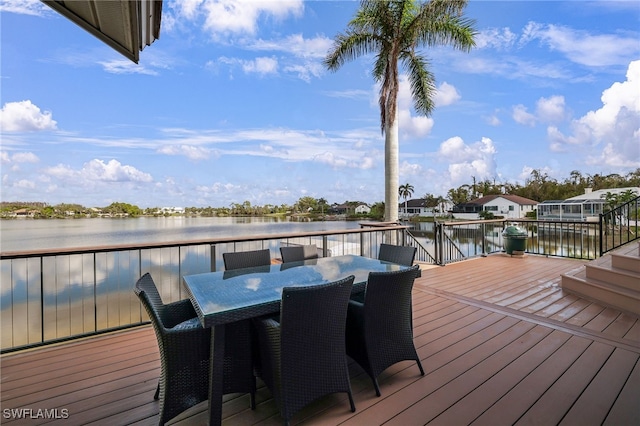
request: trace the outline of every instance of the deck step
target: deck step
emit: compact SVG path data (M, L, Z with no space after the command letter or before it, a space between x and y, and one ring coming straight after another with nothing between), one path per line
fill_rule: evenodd
M640 274L640 257L636 256L617 254L611 254L612 266L615 268L622 269L635 272Z
M605 255L576 270L563 274L561 280L563 290L597 301L610 306L616 307L636 315L640 315L640 249L640 245L631 244L616 251Z
M633 314L640 316L640 291L635 291L603 281L592 279L587 279L584 270L575 275L562 275L562 289L586 298L600 302L607 305L612 306Z

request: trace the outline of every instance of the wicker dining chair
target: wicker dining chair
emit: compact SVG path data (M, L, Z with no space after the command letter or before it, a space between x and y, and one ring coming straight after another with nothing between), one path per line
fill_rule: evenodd
M252 267L269 265L271 264L270 251L269 249L260 249L262 250L244 251L223 253L223 258L225 270L232 270Z
M249 273L262 272L268 272L268 268L271 264L270 249L261 249L258 250L223 253L223 259L225 267L224 275L229 277L235 275L243 273L242 269L249 268L253 269ZM235 351L251 354L253 375L258 377L262 377L259 350L256 331L250 319L227 324L226 336L234 336ZM255 403L252 399L252 408Z
M315 259L319 257L318 252L318 248L314 243L309 245L293 246L281 246L280 251L283 263L298 261L302 261L310 259Z
M353 275L331 283L313 286L295 287L284 287L279 322L274 318L265 318L254 320L258 333L263 370L263 381L270 390L284 420L287 425L294 414L317 398L336 392L348 392L351 411L355 411L349 376L345 346L345 326L347 306L354 279Z
M163 424L189 408L208 399L209 389L210 350L211 330L202 327L190 300L186 299L164 305L150 273L145 273L135 284L134 290L148 314L154 329L158 343L161 361L161 375L154 399L160 399L160 413L159 424ZM225 341L224 372L224 393L251 393L251 406L255 409L255 379L253 375L251 354L244 355L237 348L232 338Z
M381 396L377 378L385 369L398 362L405 360L416 360L422 376L424 371L414 345L413 338L412 309L412 289L419 265L411 268L399 271L385 272L370 272L364 296L364 303L354 300L349 300L346 331L346 344L347 354L360 365L372 379L377 396Z
M416 247L394 245L382 243L379 249L378 259L407 266L412 266L415 257L416 251Z

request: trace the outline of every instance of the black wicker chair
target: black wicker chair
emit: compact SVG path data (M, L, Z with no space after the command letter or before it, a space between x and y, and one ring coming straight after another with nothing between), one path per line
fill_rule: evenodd
M269 265L271 264L270 251L269 249L258 250L237 252L231 252L223 253L223 258L225 270L231 270L252 267Z
M321 285L302 287L287 287L283 288L280 322L272 318L255 320L259 338L263 369L263 380L271 391L286 425L295 413L316 399L331 393L348 392L352 412L356 410L352 395L345 349L345 326L347 306L354 279L354 275L335 282Z
M424 371L414 345L413 338L412 311L412 288L419 266L408 269L390 272L370 272L368 278L363 303L351 299L348 308L346 334L346 344L347 354L360 365L372 379L377 396L381 396L377 378L380 373L393 364L405 360L416 360L422 376Z
M318 250L316 244L309 244L311 245L291 246L284 246L280 247L280 250L283 263L298 261L302 261L310 259L314 259L318 258Z
M167 304L163 303L156 286L150 274L146 273L136 282L134 290L149 316L157 338L161 360L161 378L153 399L160 399L160 416L159 423L162 425L190 407L208 399L209 387L210 350L211 330L202 327L193 308L191 301L187 299ZM236 343L231 339L225 342L224 379L224 393L250 393L252 408L255 408L255 379L252 372L251 354L244 355L236 349ZM239 358L233 355L240 353Z
M225 342L229 341L229 337L234 336L234 341L235 351L251 354L252 362L252 369L255 376L262 377L259 349L256 332L251 321L247 319L228 324L226 326L226 332L225 336L228 336ZM231 276L243 273L242 269L247 268L252 268L251 273L260 271L264 272L268 272L271 264L270 249L262 249L258 250L222 253L225 267L224 277ZM256 406L252 398L252 409Z
M416 252L416 247L406 246L401 246L382 243L379 249L378 259L403 265L412 267Z

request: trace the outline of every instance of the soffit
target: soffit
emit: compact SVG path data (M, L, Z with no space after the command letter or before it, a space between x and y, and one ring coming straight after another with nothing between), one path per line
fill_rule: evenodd
M159 37L161 20L162 0L77 0L63 1L41 0L46 4L87 31L101 40L135 63L139 62L139 52Z

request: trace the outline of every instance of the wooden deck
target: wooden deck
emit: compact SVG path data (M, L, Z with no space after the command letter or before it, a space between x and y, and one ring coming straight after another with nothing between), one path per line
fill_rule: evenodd
M346 395L333 395L320 399L295 416L293 423L339 425L467 425L555 424L578 425L640 425L640 322L638 318L565 293L559 288L560 274L582 266L583 261L527 256L521 258L493 255L488 257L424 270L414 287L414 313L415 343L426 373L423 378L413 362L402 362L386 370L380 378L382 397L376 397L371 382L356 364L350 366L356 413L349 412ZM156 341L151 327L145 327L4 356L1 360L1 409L30 408L35 416L38 409L58 409L59 416L69 418L54 420L49 424L148 425L157 423L158 404L153 397L160 369ZM247 395L227 395L223 410L224 423L230 425L260 424L279 425L282 421L267 389L261 385L257 396L258 408L251 412ZM179 423L185 425L204 425L202 404L189 411ZM2 423L14 425L46 423L40 419L18 420L6 418L7 411L3 411Z

